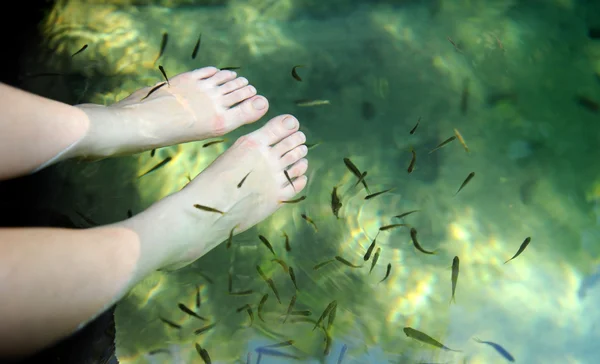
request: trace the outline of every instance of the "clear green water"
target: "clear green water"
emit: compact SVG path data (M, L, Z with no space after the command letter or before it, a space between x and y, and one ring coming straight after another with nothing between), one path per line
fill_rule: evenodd
M259 346L292 339L296 348L281 349L315 362L336 363L342 344L348 347L344 363L416 363L420 362L483 363L507 362L494 348L474 342L474 337L503 345L519 363L595 363L598 357L600 284L600 113L577 102L578 95L600 102L600 41L587 37L589 26L600 27L599 5L565 0L528 2L520 1L268 1L237 0L202 4L116 6L100 1L66 1L57 5L46 23L47 47L57 55L45 59L44 70L73 73L63 81L37 80L32 88L53 88L72 102L111 103L162 78L156 67L161 63L171 75L204 66L235 66L270 102L270 112L259 124L280 113L297 115L310 143L321 143L309 152L309 183L306 202L286 207L255 228L235 237L230 251L223 244L187 268L171 273L156 273L133 290L116 308L117 354L122 363L201 362L193 344L200 343L217 363L245 362L247 353ZM240 135L257 127L253 124L234 132L227 143L208 152L195 143L158 150L158 156L176 155L175 163L135 183L135 175L157 163L148 153L86 165L71 163L62 167L66 176L79 182L72 198L97 221L108 222L124 218L128 208L137 212L185 185L187 175L196 175ZM291 281L257 238L260 233L272 241L277 255L295 269L299 288L296 308L311 311L315 320L332 300L338 300L330 353L325 357L324 334L309 324L280 322L294 291ZM419 239L425 249L438 250L434 256L416 251L406 228L379 234L381 254L377 265L369 275L370 261L358 270L336 263L315 271L313 265L338 255L359 263L380 226L398 221L391 217L413 209L421 210L404 220L419 230ZM265 308L265 323L255 316L259 300L269 289L255 271L257 263L273 278L283 301L278 305L271 294ZM342 161L346 156L367 173L370 190L395 189L369 201ZM199 337L192 332L205 324L179 311L178 302L194 308L197 286L203 299L200 314L219 324ZM443 351L407 338L402 328L414 327L462 353ZM452 257L461 257L456 303L450 305ZM431 149L454 134L459 129L471 152L467 153L457 140L429 155ZM226 288L230 269L238 290L253 289L253 296L231 297ZM343 205L337 220L330 207L332 186L339 186ZM297 99L327 99L331 104L305 109L294 105ZM504 265L529 235L532 242L518 258ZM163 32L170 34L164 55L155 63ZM254 308L254 323L236 309L248 303ZM183 326L182 330L173 330L158 319L162 316ZM190 55L200 32L203 40L195 61ZM453 196L470 171L476 175L457 196ZM291 68L301 63L301 83L291 77ZM415 171L407 173L413 147L417 155ZM318 232L301 219L302 212L316 221ZM290 237L292 251L284 250L283 231ZM69 57L85 43L90 47L75 58ZM283 363L284 359L263 357L262 363ZM390 277L380 284L389 262L392 266ZM420 118L416 133L408 134ZM169 353L148 354L162 348Z

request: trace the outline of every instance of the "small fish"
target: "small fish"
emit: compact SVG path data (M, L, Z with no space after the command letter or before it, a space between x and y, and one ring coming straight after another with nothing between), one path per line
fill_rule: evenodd
M281 342L274 344L263 346L260 348L277 348L291 346L296 342L293 340L286 340L288 341Z
M318 264L313 267L313 270L317 270L335 261L335 259L332 259L325 261Z
M473 338L473 340L479 343L486 344L493 347L494 349L506 359L511 362L515 362L514 358L508 351L498 344L488 341L484 341L477 338Z
M236 228L239 225L235 225L231 230L227 241L226 248L227 249L229 249L231 247L233 239L235 227Z
M600 112L600 104L597 102L585 96L581 95L577 95L575 99L578 104L589 111L596 113Z
M463 147L467 153L469 153L469 149L464 139L458 130L455 127L454 131L455 135L460 143Z
M505 264L519 256L527 247L531 241L531 237L527 237L523 242L519 248L516 254L511 258L505 262L503 263Z
M217 213L223 215L226 213L217 209L210 207L198 204L194 204L193 206L198 209L204 211Z
M197 314L182 303L178 303L178 306L180 310L189 315L197 318L201 320L206 321L207 319Z
M297 68L306 67L303 65L298 65L293 67L291 73L292 77L298 81L302 81L302 80L298 74L296 70Z
M363 261L368 261L376 245L377 234L368 248L363 258L365 260Z
M367 195L364 199L367 200L371 199L380 195L384 193L389 192L393 190L394 190L394 188L390 188L382 191Z
M259 355L259 359L261 355L263 355L277 357L293 359L298 360L301 358L297 356L290 354L264 347L260 347L255 349L255 350ZM257 363L261 362L258 358Z
M206 364L211 364L211 359L207 351L200 346L199 344L195 343L195 346L196 350L204 362Z
M142 101L147 98L153 93L168 83L166 82L161 82L161 83L152 88L145 97L140 100L141 101Z
M328 332L331 328L334 322L336 316L337 310L337 305L335 305L330 312L328 316L327 330Z
M191 54L192 59L195 59L196 57L201 44L201 40L202 34L200 33L197 41L193 49L192 56Z
M127 214L128 218L131 218L133 215L132 210L130 209L128 209Z
M289 267L286 262L281 259L275 258L271 260L272 262L274 261L281 265L281 266L285 273L289 273Z
M216 323L215 323L208 325L194 331L194 334L197 335L204 333L207 331L208 331L216 326Z
M301 217L310 224L314 227L315 231L319 232L317 226L313 220L305 214L301 214Z
M99 225L98 223L86 216L80 212L79 211L75 211L85 222L91 226L95 226Z
M197 286L196 299L196 309L199 310L201 306L201 299L200 288L201 287Z
M170 83L165 71L162 65L159 65L159 69L166 81L169 86L170 86Z
M332 341L332 338L329 332L329 331L324 329L325 339L325 344L324 355L326 356L330 353Z
M203 144L202 147L205 148L209 146L214 145L220 143L226 142L227 139L218 139L220 140L216 140Z
M262 235L259 235L259 238L267 248L271 251L273 255L276 255L272 246L268 240L267 239L267 238Z
M156 355L161 353L166 354L170 354L169 350L165 349L157 349L148 352L148 355Z
M364 181L368 173L367 171L366 171L362 173L360 177L357 181L355 185L352 187L355 188L359 184L364 182L365 183Z
M339 211L342 206L342 204L339 197L337 193L337 187L334 186L332 191L331 200L331 205L332 211L335 217L339 219Z
M261 277L265 282L267 282L269 278L266 276L258 264L256 267L256 269L257 271Z
M249 173L245 175L239 183L238 182L237 188L241 188L246 179L249 175L252 172L247 172Z
M422 342L448 351L461 352L460 350L454 350L447 347L424 333L421 332L410 327L405 327L403 330L405 334L409 337Z
M337 364L342 364L343 360L344 357L348 347L346 344L344 344L341 349L340 352L338 359Z
M287 320L290 314L293 310L297 297L297 295L293 295L295 296L292 296L290 303L288 306L287 312L285 317L283 321L284 324Z
M284 232L283 233L283 234L285 238L285 247L286 251L290 252L292 248L291 248L289 236Z
M348 158L343 158L344 162L347 167L356 177L360 179L362 177L362 173L360 171L352 161ZM362 182L363 186L369 195L370 193L363 176Z
M449 143L455 140L456 138L456 136L451 136L451 137L447 139L441 143L428 153L430 154L439 149L443 147Z
M450 37L448 35L447 39L454 47L458 52L462 53L462 51Z
M298 100L295 102L297 106L304 107L308 107L324 105L329 105L331 101L327 100L311 100L301 99L303 100Z
M268 294L265 294L261 299L258 306L258 318L264 322L266 322L262 316L262 311L265 304L269 296Z
M295 278L295 273L292 267L289 267L289 274L292 281L294 285L296 290L299 291L297 284L296 277Z
M227 67L223 67L219 69L221 70L237 70L241 68L242 67L236 66L229 66Z
M379 247L378 247L374 255L374 259L373 259L369 273L370 274L374 268L379 258L381 252L381 248Z
M386 225L379 228L379 231L385 231L399 227L408 227L411 225L405 224L389 224L391 225Z
M172 159L172 157L168 156L170 157L167 157L162 161L155 166L151 168L151 169L144 173L137 177L140 178L153 172L161 168L171 161Z
M427 251L422 248L419 243L417 239L417 231L415 228L411 228L410 232L411 238L416 249L426 254L430 254L431 255L435 254L435 251Z
M412 135L414 134L416 130L419 125L421 118L422 117L419 117L417 122L415 126L410 130L409 134Z
M81 49L74 53L71 57L73 57L78 54L82 52L86 49L87 49L88 45L89 44L85 44Z
M460 187L455 194L455 196L466 186L475 175L475 172L471 172L466 178Z
M360 268L364 265L357 265L353 264L347 260L340 256L335 256L335 259L345 265L354 268Z
M466 115L468 110L469 92L469 81L467 78L464 83L463 90L461 96L461 101L460 108L463 115Z
M390 275L392 266L391 263L388 263L386 270L386 273L384 277L379 283L381 283L386 280L389 276Z
M283 172L287 180L293 188L294 192L296 191L293 182L290 177L287 171L288 170L284 170Z
M317 328L322 321L327 317L332 309L336 306L337 306L337 301L335 300L331 302L330 302L320 317L317 321L313 329L313 331Z
M152 149L150 155L150 157L154 157L156 151L156 147L155 149Z
M293 200L288 200L280 201L280 203L286 203L291 204L300 202L305 200L306 198L306 196L302 196L298 198Z
M246 311L250 319L249 327L251 327L253 325L254 319L253 311L249 305Z
M452 269L452 275L451 279L452 285L452 295L450 303L451 302L457 303L455 301L455 291L457 283L459 272L459 258L460 257L456 256L453 258Z
M409 165L407 169L407 171L409 174L413 172L416 162L416 153L414 149L412 147L411 149L412 157Z
M299 311L294 311L290 314L293 316L311 316L312 314L313 313L309 310L303 310Z
M413 210L406 212L399 215L393 216L396 218L402 218L407 216L413 213L420 211L421 210Z
M181 326L171 321L161 317L159 317L160 320L169 326L176 329L181 329Z
M280 305L281 303L281 301L279 296L278 291L276 288L272 279L268 279L267 282L268 285L271 289L275 295L275 296L278 301Z
M163 55L167 45L168 41L168 33L166 32L164 32L162 36L161 44L158 56L157 57L154 62L155 62Z
M322 143L318 142L316 143L305 143L305 145L307 148L307 150L310 150L316 147Z
M239 291L233 292L233 291L229 293L231 296L245 296L253 294L255 292L252 290L247 290L243 291Z

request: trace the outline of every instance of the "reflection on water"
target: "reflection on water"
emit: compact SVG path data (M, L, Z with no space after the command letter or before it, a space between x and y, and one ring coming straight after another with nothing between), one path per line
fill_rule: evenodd
M310 143L322 143L311 151L307 201L286 207L257 227L235 237L231 250L222 245L187 268L171 273L157 272L135 288L117 307L117 353L122 363L200 362L194 343L208 350L214 362L246 362L248 352L257 360L256 347L294 339L294 346L279 349L309 362L335 363L344 344L348 346L344 363L415 362L500 363L508 360L491 346L475 342L473 338L498 343L521 363L595 363L600 332L598 325L600 234L600 173L597 166L600 129L597 103L600 99L600 40L587 36L589 27L600 26L599 10L569 1L443 1L250 1L156 1L130 6L118 1L73 1L60 1L45 23L48 53L55 55L32 67L68 75L27 80L30 89L46 89L71 100L110 104L137 89L160 81L159 63L172 75L205 65L236 67L271 101L271 114L295 113ZM103 214L108 219L121 219L129 208L136 212L182 187L240 135L256 127L251 125L234 132L227 142L204 149L198 142L158 150L153 158L147 152L124 160L133 177L170 155L171 164L135 183L136 198L110 198L110 208L97 201L125 193L129 182L114 183L111 165L75 168L72 179L86 179L90 172L96 182L72 193L92 194L88 212ZM331 301L337 300L337 313L328 336L309 322L282 322L292 295L297 294L296 311L310 311L315 321ZM376 239L381 252L374 270L362 257L382 225L404 222L418 229L421 246L438 253L429 256L415 250L407 227L381 232ZM395 190L365 201L366 193L342 161L347 156L364 172L371 191ZM459 352L445 351L406 337L404 327L417 329ZM297 293L289 277L258 238L259 233L271 241L277 256L294 269L298 285ZM455 304L450 304L452 257L461 257ZM453 135L457 128L470 148L468 153L456 140L432 153L428 152ZM357 269L335 262L315 271L313 266L336 255L362 267ZM281 305L256 271L256 264L272 279L281 297ZM178 303L195 308L198 291L202 300L198 312L207 322L181 312ZM342 204L338 220L330 207L332 188L337 185ZM294 104L297 99L329 99L330 104L301 108ZM230 296L226 288L229 271L236 290L253 290L250 296ZM507 264L527 235L532 237L531 245L516 259ZM268 292L270 296L262 308L264 321L257 316L259 301ZM290 75L293 66L301 64L301 83ZM190 56L200 33L203 39L196 59ZM262 356L262 363L280 363L290 359ZM416 154L415 172L407 174L412 149ZM477 173L459 194L454 195L470 172ZM194 331L216 321L216 327L197 336ZM168 43L157 61L163 33L168 33ZM391 217L411 210L420 211L400 220ZM235 311L248 303L253 311L253 322L245 310ZM301 217L302 213L315 221L317 232ZM290 237L291 252L286 250L284 232ZM86 43L89 48L74 57L70 57ZM389 277L382 282L388 263L392 266Z

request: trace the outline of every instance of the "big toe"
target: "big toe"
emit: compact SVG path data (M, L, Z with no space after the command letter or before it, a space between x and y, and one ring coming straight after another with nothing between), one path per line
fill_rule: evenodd
M277 143L295 132L299 129L299 123L297 119L290 115L280 115L270 120L261 128L255 131L251 134L253 138L261 143L269 146Z

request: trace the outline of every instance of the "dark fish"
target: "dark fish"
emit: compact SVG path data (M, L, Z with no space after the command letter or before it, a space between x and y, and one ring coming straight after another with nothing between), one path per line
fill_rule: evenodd
M325 345L324 354L325 356L329 355L331 349L332 339L331 335L330 335L329 331L324 329L325 339Z
M335 300L331 302L330 302L320 317L317 321L313 329L313 331L317 328L322 321L326 318L334 307L337 306L337 301Z
M527 237L523 242L515 255L504 263L505 264L519 256L527 247L531 241L531 237Z
M372 103L368 101L364 101L361 106L361 111L363 118L367 120L371 120L376 114L376 111L374 106L373 103Z
M281 303L281 301L279 296L278 291L276 288L272 279L268 279L267 282L268 285L271 289L275 295L275 296L278 301L280 305Z
M201 297L200 290L199 286L197 286L196 299L196 308L197 310L200 309L201 305Z
M389 224L391 225L386 225L379 228L379 231L385 231L399 227L408 227L411 225L405 224Z
M294 311L290 314L292 315L299 316L311 316L312 314L313 313L309 310L302 310L300 311Z
M182 303L178 303L178 306L180 310L189 315L197 318L201 320L206 321L207 319L197 314Z
M206 364L211 364L211 359L207 351L200 346L199 344L195 343L195 346L196 350L204 362Z
M367 171L366 171L362 173L360 177L357 181L355 185L352 187L354 188L364 181L368 173Z
M199 50L201 43L201 38L202 34L200 33L197 41L193 49L192 56L191 54L192 59L195 59Z
M165 349L157 349L148 352L148 355L154 355L162 353L166 354L170 354L169 350Z
M227 67L223 67L219 69L221 70L237 70L241 68L242 67L236 66L229 66Z
M95 226L100 225L97 223L93 220L86 216L80 212L76 210L75 212L88 224L91 226Z
M305 214L301 214L301 217L310 224L314 227L315 231L319 232L317 226L313 220Z
M228 293L232 296L245 296L253 294L255 292L252 290L246 290L244 291L240 291L232 292Z
M314 266L313 270L318 270L318 269L335 261L334 259L330 259L330 260L325 261L318 264Z
M336 316L337 310L337 305L335 305L330 312L328 316L327 331L330 330L334 322Z
M456 138L456 136L452 136L450 137L441 143L428 153L430 154L439 149L443 147L449 143L455 140Z
M247 172L249 173L245 175L239 183L238 182L237 188L241 188L246 179L249 175L252 172Z
M281 342L274 344L263 346L260 348L277 348L291 346L296 342L293 340L286 340L288 341Z
M157 57L155 60L155 62L163 55L167 45L168 41L168 34L166 31L162 36L161 44L158 56Z
M349 158L343 158L344 162L347 167L356 177L360 179L362 175L362 174L358 168L353 163ZM369 195L370 193L370 192L365 181L364 180L364 176L363 179L362 183L366 190Z
M469 92L469 80L467 79L466 78L461 96L461 101L460 108L463 115L466 115L468 110Z
M264 347L260 347L254 350L259 354L259 359L261 354L262 355L277 357L293 359L299 360L301 358L300 357L290 354L286 353L276 350ZM259 363L259 361L256 362Z
M306 146L308 150L310 150L316 147L322 143L318 142L316 143L305 143Z
M370 274L374 268L378 260L380 255L381 249L382 248L378 247L374 255L374 259L373 259L371 267L369 273Z
M337 187L334 186L332 192L331 199L332 197L331 203L332 211L335 217L339 219L339 211L342 206L342 204L339 197L337 193Z
M231 247L234 234L233 235L235 228L239 225L235 225L231 230L227 241L226 248L227 249L229 249Z
M455 194L455 196L466 186L475 175L475 172L471 172L466 178L460 187Z
M298 81L302 81L302 80L298 74L296 70L297 68L304 67L304 65L298 65L293 67L291 73L292 77Z
M194 331L194 334L197 335L204 333L207 331L208 331L216 326L216 323L215 323L208 325Z
M455 136L456 136L460 143L463 147L467 153L469 153L469 149L464 139L458 130L455 127L454 132Z
M264 273L258 264L256 267L257 271L263 280L266 281L269 279Z
M74 53L71 57L73 57L78 54L82 52L86 49L87 49L88 45L89 44L85 44L81 49Z
M173 328L180 329L181 329L181 326L171 321L161 317L159 317L160 320L169 326Z
M284 231L283 234L285 238L285 248L287 252L291 251L291 247L289 237Z
M448 36L447 39L450 43L454 46L455 50L461 53L462 53L462 51L454 41Z
M430 254L431 255L435 254L435 251L427 251L422 248L419 243L417 239L417 231L415 228L411 228L410 233L413 243L416 249L426 254Z
M590 39L599 40L600 38L600 27L591 27L589 28L588 29L588 36Z
M412 147L411 149L412 157L409 165L407 171L409 174L413 172L415 166L416 160L416 153L414 149Z
M353 264L347 260L340 256L335 256L335 259L345 265L354 268L360 268L364 265L357 265Z
M198 209L204 211L217 213L223 215L226 213L217 209L210 207L198 204L194 204L193 206Z
M506 359L511 362L515 362L514 358L508 351L498 344L488 341L484 341L477 338L473 338L473 340L479 343L486 344L493 347L494 349Z
M344 357L348 347L346 346L348 345L344 344L341 349L340 352L338 359L337 364L342 364L343 360Z
M420 211L421 210L413 210L411 211L410 211L403 213L399 215L393 216L396 218L402 218L407 216L413 213Z
M385 276L384 277L379 283L380 283L386 280L389 276L390 275L392 266L391 263L388 263Z
M268 294L265 294L261 299L258 306L258 311L257 311L259 319L263 321L264 322L266 322L262 316L262 311L265 304L269 296Z
M368 261L376 245L377 234L368 248L363 258L365 260L363 261Z
M442 344L424 333L421 332L410 327L405 327L403 330L405 334L409 337L422 342L439 348L444 350L458 352L462 352L459 350L454 350L447 347Z
M205 148L212 145L225 142L227 140L225 139L221 139L213 141L203 144L202 147Z
M419 125L421 118L422 117L419 117L417 122L415 126L410 130L409 134L412 135L414 134L416 130Z
M254 319L253 311L249 306L246 310L247 313L250 319L250 323L249 326L251 327L253 325Z
M319 99L315 100L301 99L303 100L298 100L295 102L297 106L304 107L308 107L324 105L329 105L331 101L327 100L321 100Z
M150 157L154 157L156 150L157 149L152 149L150 155Z
M168 156L170 157L167 157L162 161L152 168L146 172L137 177L140 178L157 170L161 168L171 161L172 159L172 157Z
M145 97L140 100L141 101L142 101L147 98L153 93L168 83L166 82L161 82L161 83L152 88Z
M592 112L597 113L600 111L600 105L595 101L587 97L582 95L578 95L577 97L576 95L576 101L579 105Z
M130 209L128 209L127 214L128 218L131 218L133 215L132 210Z
M159 69L162 74L164 77L168 85L170 86L170 83L165 71L162 65L159 65Z
M460 257L456 256L453 258L452 269L452 275L451 279L452 285L452 295L450 303L451 302L457 303L455 301L455 291L459 273L459 258Z
M272 246L268 240L267 239L267 238L261 235L259 235L259 238L267 248L271 251L273 255L276 255Z
M281 266L285 273L289 273L289 267L286 262L281 259L275 258L270 261L274 262L273 261L277 262Z
M293 182L290 177L287 171L288 170L284 170L283 172L287 180L293 188L294 191L296 191Z
M293 200L288 200L280 201L280 203L287 203L291 204L300 202L306 199L306 196L302 196L298 198Z
M297 297L297 295L293 295L295 296L292 296L290 303L288 306L288 307L285 318L284 318L283 322L284 324L287 320L290 314L293 310Z
M295 287L295 289L299 291L297 284L297 283L294 271L292 267L289 267L289 274L292 281Z
M384 193L394 190L394 188L390 188L382 191L367 195L365 198L365 200L368 200L378 196Z

